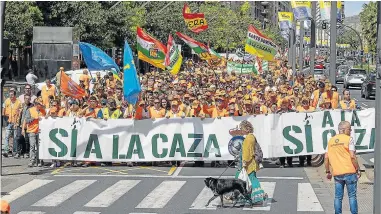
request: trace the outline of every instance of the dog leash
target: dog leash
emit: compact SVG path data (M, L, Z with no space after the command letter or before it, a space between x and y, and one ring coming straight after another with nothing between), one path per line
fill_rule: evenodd
M226 171L236 160L236 158L234 161L229 164L226 168L217 179L219 179ZM242 168L241 169L242 171Z

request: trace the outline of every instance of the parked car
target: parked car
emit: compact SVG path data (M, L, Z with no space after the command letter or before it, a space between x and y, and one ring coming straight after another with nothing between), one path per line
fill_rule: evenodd
M347 89L354 86L361 87L367 75L366 70L362 69L357 69L353 68L348 71L344 78L344 88L348 88Z
M324 69L325 68L323 64L324 63L319 63L315 64L314 70L315 69Z
M324 76L324 70L322 69L314 69L314 79L317 80L318 80Z
M344 78L347 73L349 69L350 68L346 65L341 65L337 68L336 77L336 83L342 82L340 83L343 83L344 82Z
M78 84L79 84L79 79L82 74L84 69L79 69L81 70L73 70L65 71L66 74L73 80ZM41 90L44 85L46 85L46 83L44 82L39 82L41 83L36 83L38 90ZM98 71L89 71L89 76L91 73L92 78L94 79L96 76L96 74ZM105 76L108 72L109 71L100 70L102 71L99 71L101 73L101 77ZM55 76L51 79L51 83L54 85L56 85L56 81L57 81ZM92 91L93 85L93 81L91 81L89 89Z
M361 92L361 97L366 99L370 99L370 96L375 96L376 94L376 74L374 73L370 73L365 79L362 85Z

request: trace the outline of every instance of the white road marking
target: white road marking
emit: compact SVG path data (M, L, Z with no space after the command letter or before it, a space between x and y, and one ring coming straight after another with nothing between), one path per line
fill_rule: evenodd
M318 211L324 211L310 183L298 183L298 187L297 204L297 211L303 211L307 212Z
M265 206L261 206L257 207L255 206L251 208L245 208L242 210L257 210L266 211L270 211L271 207L272 201L274 194L276 183L277 182L260 182L261 186L264 191L264 192L268 194L268 198L266 201Z
M45 212L39 211L23 211L21 212L17 213L19 214L45 214Z
M186 162L182 162L178 168L177 166L177 168L173 174L172 176L175 177L177 177L180 172L182 169L185 163Z
M208 187L204 187L197 197L194 201L189 209L202 210L215 210L217 209L217 205L219 205L221 204L220 197L218 197L211 202L208 207L205 206L209 200L209 199L213 197L214 194L213 193Z
M158 214L156 213L128 213L131 214Z
M91 212L81 211L77 211L72 214L99 214L102 212Z
M182 187L186 182L187 181L164 181L158 186L141 201L136 207L137 208L163 208L170 200Z
M104 191L98 195L85 205L85 207L107 207L109 206L130 190L140 182L140 180L121 180L116 183L108 188Z
M203 179L209 177L218 177L218 175L214 176L209 176L211 175L205 176L177 176L175 177L164 175L119 175L95 174L88 174L82 173L80 174L61 174L55 175L53 176L62 177L122 177L143 178L166 178L171 179L169 178L176 179L180 178L189 179ZM301 180L306 179L303 177L287 177L289 176L281 177L282 176L277 177L265 176L260 176L262 177L258 177L258 179L264 179L285 180ZM222 176L219 178L233 178L236 176Z
M97 181L95 180L77 180L61 188L42 199L31 206L35 206L52 207L57 206L73 196L79 192L95 182Z
M374 158L371 158L370 160L373 164L374 162Z
M47 180L35 179L31 181L22 186L21 186L16 189L12 191L7 195L2 196L1 199L6 201L9 203L21 197L26 194L35 190L53 181L54 180Z

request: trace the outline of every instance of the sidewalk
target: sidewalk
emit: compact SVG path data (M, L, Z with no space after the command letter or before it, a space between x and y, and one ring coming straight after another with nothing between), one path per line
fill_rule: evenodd
M331 214L334 213L335 185L333 179L331 181L327 180L324 165L320 167L316 168L305 168L305 171L315 191L318 198L324 209L327 214ZM358 202L359 214L368 214L373 213L373 183L367 176L365 172L362 172L362 175L358 182L357 195ZM350 212L346 188L345 187L343 202L343 214L350 214Z

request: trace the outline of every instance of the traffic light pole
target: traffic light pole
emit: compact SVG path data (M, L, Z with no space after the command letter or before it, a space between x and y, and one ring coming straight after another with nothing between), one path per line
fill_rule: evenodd
M4 1L0 1L0 54L1 62L3 62L3 46L4 28L5 10L6 2ZM0 63L0 103L3 103L3 92L2 81L3 63ZM2 146L2 137L3 118L1 113L0 116L0 142ZM2 174L2 159L0 156L0 166L1 176Z
M330 19L331 17L330 24L330 62L329 79L332 85L335 85L336 83L336 49L337 29L337 3L336 1L332 1L331 4L331 12Z
M381 92L381 82L380 84L381 78L381 3L379 0L377 3L377 44L377 68L376 91L376 96L375 103L376 101L375 118L375 132L376 134L374 152L374 178L373 201L373 214L381 214L381 202L380 204L381 198L381 147L380 143L381 139Z

